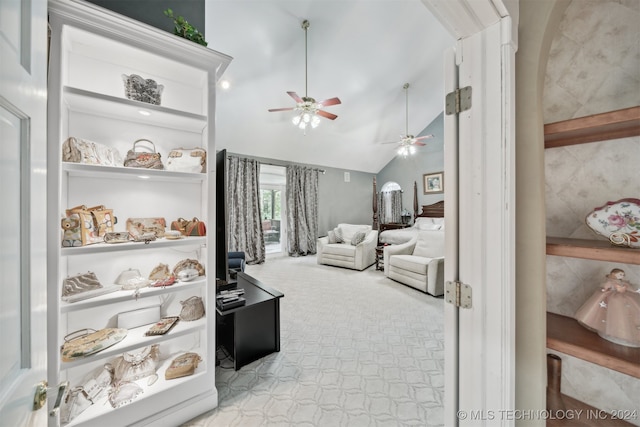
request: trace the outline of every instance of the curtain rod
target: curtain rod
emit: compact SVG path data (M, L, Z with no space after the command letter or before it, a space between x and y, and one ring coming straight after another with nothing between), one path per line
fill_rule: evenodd
M273 166L286 167L287 165L276 164L267 162L259 161L261 160L253 159L256 160L261 164L269 165ZM311 168L323 174L326 174L326 170L317 168ZM227 156L227 158L231 158L233 156ZM235 157L239 157L241 156L237 156ZM244 157L247 158L249 157Z

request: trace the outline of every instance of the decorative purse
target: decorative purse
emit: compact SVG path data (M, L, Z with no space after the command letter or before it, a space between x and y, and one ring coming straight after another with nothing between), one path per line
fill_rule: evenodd
M104 236L104 242L107 243L113 244L114 243L123 243L131 241L130 236L128 232L107 232Z
M155 145L150 140L144 139L138 139L133 143L133 147L127 153L124 162L124 167L129 167L160 170L164 169L161 159L161 153L156 152ZM142 145L138 147L138 142L146 142L152 146L150 147ZM138 151L140 150L146 150L144 151Z
M161 105L161 97L164 87L163 85L159 84L154 79L146 79L136 74L127 75L123 74L122 77L124 85L125 93L126 98L137 101L139 101L155 105Z
M205 315L205 309L203 301L201 297L196 296L192 296L186 300L180 302L182 308L180 314L180 320L189 321L193 321L197 320L201 318Z
M162 238L165 234L166 222L165 218L157 217L155 218L128 218L126 222L126 228L127 230L134 240L149 233L154 233L156 238Z
M170 366L166 369L165 374L165 379L168 380L182 377L186 376L193 375L199 363L202 359L200 357L197 353L186 353L180 356L179 356L173 360Z
M115 281L115 284L121 286L121 290L136 290L140 288L148 286L150 284L150 280L147 279L142 276L139 270L130 268L121 272Z
M183 218L179 218L171 223L171 230L175 230L179 231L184 236L206 236L206 226L204 222L200 221L195 217L190 221Z
M84 205L80 205L66 210L66 217L61 221L61 226L64 231L63 236L63 246L81 246L103 242L105 234L113 231L113 227L117 222L117 218L113 216L113 211L101 205L88 208ZM79 239L81 244L77 245Z
M198 276L205 276L205 271L204 267L200 264L198 260L192 259L185 259L180 261L175 265L173 269L173 273L176 277L180 277L180 273L186 270L191 269L196 270Z
M103 287L94 272L89 272L65 278L62 283L62 300L68 302L74 302L116 291L118 290L118 286L111 286Z
M171 273L167 264L160 263L150 272L149 279L151 282L150 287L163 287L172 285L175 281L175 276Z
M196 173L206 173L206 150L199 148L183 149L185 148L177 148L170 151L167 159L166 170L173 171Z
M171 316L162 318L145 332L145 336L152 336L163 335L167 333L176 325L179 320L179 316Z
M128 332L126 329L112 328L106 328L96 331L92 329L86 329L74 332L64 337L65 342L61 348L61 357L63 362L67 362L97 353L119 342L125 338Z
M76 137L68 137L62 145L62 160L65 162L109 166L120 166L124 163L122 157L118 151L105 145Z
M63 398L60 410L60 419L63 424L69 423L73 419L98 400L106 391L111 384L113 379L113 367L109 364L105 364L95 376L93 376L81 386L75 387L68 392Z
M143 389L134 382L121 382L115 384L109 391L109 402L113 408L118 408L125 405L130 403L143 393Z
M115 359L113 364L114 368L114 382L120 383L136 381L140 379L155 375L159 360L159 347L157 344L145 347L136 352L127 352Z

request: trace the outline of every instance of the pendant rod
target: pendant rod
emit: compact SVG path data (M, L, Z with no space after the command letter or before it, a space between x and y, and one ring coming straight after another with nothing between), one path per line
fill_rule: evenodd
M307 60L308 54L307 52L308 50L307 31L310 25L308 20L304 20L302 24L302 28L304 29L305 33L305 98L309 97L308 96L308 58Z
M408 132L408 111L409 107L408 94L409 83L404 83L406 84L402 87L405 89L406 97L406 112L405 131L405 137L409 135Z

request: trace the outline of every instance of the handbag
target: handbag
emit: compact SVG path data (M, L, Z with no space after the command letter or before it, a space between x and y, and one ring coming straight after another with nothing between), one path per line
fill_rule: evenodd
M115 284L121 286L121 290L136 290L140 288L148 286L150 284L150 280L147 279L142 276L139 270L130 268L121 272L115 281Z
M166 223L165 218L157 217L155 218L128 218L126 222L126 229L132 237L135 240L148 233L154 233L156 238L162 238L165 234Z
M140 379L155 375L159 360L159 347L157 343L153 345L145 347L136 352L126 352L114 360L113 364L114 368L114 383L120 383L136 381Z
M187 321L193 321L197 320L201 318L205 315L205 309L203 301L201 297L196 296L192 296L186 300L180 302L182 308L180 314L180 320Z
M106 208L102 205L87 208L84 204L66 210L66 218L62 219L61 226L64 229L62 246L83 246L103 242L105 234L113 231L114 226L117 222L117 218L113 216L113 210ZM81 245L77 245L78 241L80 241Z
M168 380L182 377L192 375L195 371L199 363L202 359L200 357L197 353L186 353L180 356L179 356L172 361L170 366L166 369L165 374L165 379Z
M206 236L206 226L204 222L200 221L195 217L190 221L183 218L179 218L171 223L171 230L175 230L179 231L184 236Z
M109 364L105 364L97 374L93 374L82 386L75 387L69 391L62 399L62 403L60 409L60 415L61 423L65 424L69 422L101 398L110 386L113 380L113 367Z
M105 145L84 139L73 137L68 137L62 145L62 160L65 162L109 166L120 166L124 163L122 157L118 151Z
M183 149L185 148L177 148L171 150L168 155L166 167L166 170L173 171L196 173L206 173L206 150L199 148Z
M131 241L131 240L130 236L128 232L108 232L104 235L103 239L105 243L111 243L109 244L119 243L123 243Z
M154 287L161 287L168 286L172 285L175 281L175 276L171 273L167 264L159 263L151 272L149 276L151 283L149 286Z
M152 141L145 139L138 139L133 143L133 147L128 151L124 160L124 166L129 167L151 169L156 169L160 170L164 169L161 159L161 154L157 152L155 146ZM138 146L139 142L147 142L151 147L142 145Z
M127 75L123 74L122 77L124 85L125 93L126 98L155 105L161 105L161 97L164 87L162 84L158 84L154 79L146 79L136 74Z
M61 357L63 362L67 362L97 353L119 342L125 338L128 332L126 329L112 328L106 328L96 331L92 329L87 329L76 331L64 337L64 343L61 348Z
M198 276L205 276L205 270L201 263L197 260L193 259L185 259L180 261L173 267L173 273L177 278L181 272L185 270L192 269L196 270Z
M94 272L88 272L83 274L80 274L63 279L62 286L62 300L70 303L117 291L119 288L113 285L103 287Z

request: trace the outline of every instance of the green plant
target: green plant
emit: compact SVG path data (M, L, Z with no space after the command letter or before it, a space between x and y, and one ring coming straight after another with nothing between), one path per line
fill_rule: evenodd
M204 46L207 46L208 43L204 40L203 34L201 33L187 21L184 17L180 16L175 16L171 8L169 8L164 11L165 15L174 21L174 34Z

